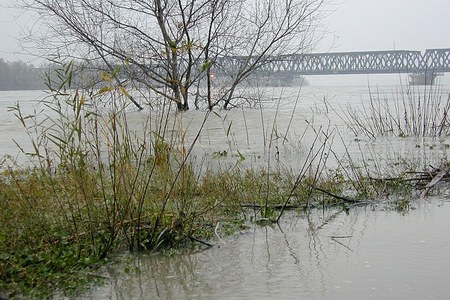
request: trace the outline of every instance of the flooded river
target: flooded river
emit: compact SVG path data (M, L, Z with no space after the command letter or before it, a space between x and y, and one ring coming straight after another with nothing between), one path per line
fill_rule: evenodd
M123 255L124 262L110 267L103 274L106 278L104 285L93 288L79 299L349 299L447 299L450 295L450 208L449 195L443 191L438 197L414 201L408 209L398 213L391 205L381 203L347 210L314 210L307 214L287 213L278 225L263 227L250 224L248 228L235 235L213 240L214 247L203 251L178 255L159 254ZM267 157L276 157L283 165L294 169L303 165L302 158L315 137L314 129L334 130L333 154L335 158L346 156L358 161L373 162L378 166L386 166L407 160L425 168L447 161L450 141L446 136L438 138L386 137L375 139L349 131L341 113L348 107L363 107L370 100L367 86L351 87L303 87L299 95L298 88L272 89L265 95L275 101L265 103L262 112L258 109L241 109L211 114L192 153L194 158L214 160L217 153L228 153L228 162L239 161L243 156L247 164L254 166L265 164ZM20 101L25 113L34 113L33 100L42 99L43 92L0 92L0 158L9 153L20 163L25 161L12 139L27 149L27 136L8 108ZM202 123L204 112L191 111L174 117L184 132L187 146L193 141ZM383 86L372 92L393 100L399 99L396 86ZM145 111L131 111L127 120L138 128L147 115ZM447 98L450 88L444 85L438 92ZM337 161L330 158L328 167L338 167Z
M448 299L450 292L450 277L448 273L450 266L450 204L448 195L415 203L407 213L400 213L386 208L383 204L353 209L347 212L333 211L314 211L308 215L288 214L278 226L266 227L252 227L235 236L223 238L223 242L216 240L216 246L211 249L195 253L171 256L165 255L145 255L128 257L126 264L118 266L105 275L109 278L104 286L95 288L79 299L321 299Z

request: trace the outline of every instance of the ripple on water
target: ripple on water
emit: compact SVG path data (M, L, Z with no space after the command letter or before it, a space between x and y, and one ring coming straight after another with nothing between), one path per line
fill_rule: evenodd
M83 299L149 299L159 297L167 299L376 299L443 299L450 294L450 281L448 274L450 263L448 256L450 244L450 217L450 203L437 199L427 202L418 202L415 209L405 216L394 211L384 211L361 208L351 210L349 214L341 213L318 230L314 230L335 212L316 212L307 217L299 217L293 214L286 215L279 227L252 228L244 234L226 238L226 244L201 252L170 257L157 255L132 257L133 264L142 271L138 274L120 272L121 267L114 267L117 273L105 286L92 289Z

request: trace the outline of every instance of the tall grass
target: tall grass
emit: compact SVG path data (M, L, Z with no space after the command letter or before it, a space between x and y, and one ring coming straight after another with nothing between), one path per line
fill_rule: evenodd
M12 160L4 160L1 165L0 188L0 288L11 292L10 296L46 297L56 288L70 290L97 277L92 275L91 270L113 254L122 251L153 251L187 244L191 241L202 241L213 236L214 228L219 221L236 230L249 214L244 204L253 203L257 209L252 214L252 219L262 218L279 219L284 212L275 213L272 205L311 203L312 186L319 184L324 164L323 151L330 138L322 139L323 132L316 132L316 141L311 148L299 175L271 167L271 161L262 169L244 169L238 164L224 170L197 170L190 159L192 151L210 114L206 112L196 135L187 145L182 128L170 120L174 113L169 106L162 106L159 114L143 121L139 129L130 127L128 112L129 91L122 85L114 85L113 74L103 74L103 88L84 90L72 88L73 63L64 64L47 78L49 94L39 105L45 107L40 114L24 115L19 104L10 108L30 138L31 148L17 144L30 162L25 166L19 166ZM232 121L224 124L230 147L236 143L231 132ZM267 144L272 149L277 138L274 124ZM241 153L237 160L246 159Z
M366 102L361 101L360 105L351 105L335 107L327 100L323 112L327 114L331 111L333 115L337 115L346 126L339 127L338 134L343 147L344 153L336 153L333 148L329 151L334 156L336 165L335 174L339 174L345 179L345 183L348 187L347 191L353 193L358 198L396 199L416 195L423 187L425 182L447 167L448 163L448 144L444 141L450 133L450 125L448 117L450 106L450 94L442 90L442 86L399 86L391 93L369 88L369 97ZM349 137L346 133L352 133L354 137Z
M381 93L377 90L374 91L369 89L369 104L362 103L362 107L349 107L341 113L341 117L355 134L363 134L371 138L383 136L389 136L404 137L408 136L423 137L435 137L446 136L450 134L449 112L450 110L450 94L443 95L440 85L419 87L415 86L401 86L394 92L390 95Z
M106 258L111 252L120 249L136 250L161 248L171 246L194 234L198 229L196 213L205 209L205 204L188 200L194 197L197 178L187 158L190 154L180 150L173 140L167 141L164 132L167 125L164 120L155 127L150 119L143 123L140 131L130 130L127 120L127 91L122 87L116 88L105 81L105 87L99 90L84 91L71 88L72 64L63 65L56 79L48 79L50 95L39 104L45 106L46 115L23 115L19 105L10 108L29 135L32 146L31 152L22 148L25 155L30 158L30 164L24 169L5 161L0 179L1 243L0 278L10 285L23 284L22 288L31 288L35 286L66 284L62 278L55 278L55 274L61 275L57 270L69 273L89 262ZM36 269L41 269L42 274L36 274Z

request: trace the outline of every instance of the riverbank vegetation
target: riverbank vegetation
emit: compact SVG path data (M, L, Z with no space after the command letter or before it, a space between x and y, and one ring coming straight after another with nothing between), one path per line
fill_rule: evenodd
M39 104L45 107L42 113L24 115L19 104L10 108L31 139L31 147L18 145L30 163L19 166L14 159L7 157L2 159L0 180L0 288L11 298L32 297L47 297L55 292L68 293L101 279L97 269L124 251L157 251L180 247L211 247L221 235L240 231L247 222L268 225L278 222L286 210L293 209L306 213L311 209L338 206L348 210L355 205L366 205L372 201L389 199L397 209L405 209L412 198L426 195L441 181L446 178L450 169L445 165L429 170L420 170L407 162L388 173L378 165L374 169L364 162L359 162L348 152L341 157L333 151L333 141L339 135L333 126L315 128L308 127L312 134L306 149L297 149L300 156L297 167L287 166L279 159L280 141L287 140L277 130L274 124L265 141L267 156L265 162L257 166L245 165L246 157L239 149L215 153L205 160L198 161L192 154L208 118L221 112L205 112L197 134L187 141L184 130L176 118L180 115L172 105L161 106L160 112L136 127L129 122L129 91L120 85L94 90L71 89L71 63L61 68L58 77L48 79L50 95ZM222 158L225 162L219 166L209 163ZM223 134L232 136L230 123ZM328 163L332 158L337 168L330 168ZM107 83L113 74L105 74L104 79Z
M430 86L399 86L396 91L391 92L396 96L383 95L378 91L369 91L370 98L368 103L362 103L361 107L357 108L349 107L342 112L341 119L345 121L350 129L357 135L361 134L370 138L374 138L387 136L402 137L444 137L450 134L449 118L450 104L450 94L442 94L440 85Z
M0 289L8 291L10 297L46 297L56 289L67 291L97 278L92 271L115 253L123 251L154 251L191 244L207 245L219 223L228 232L236 231L247 219L276 221L281 214L275 213L274 206L305 208L316 204L308 197L313 191L312 186L321 184L320 169L311 174L313 163L319 161L318 167L323 168L320 155L327 143L318 141L311 149L301 173L295 174L274 169L270 166L266 169L246 169L238 163L233 167L222 170L213 170L207 166L195 166L190 156L198 136L187 144L183 137L183 129L168 119L174 115L169 105L157 115L158 120L149 119L137 128L131 128L127 120L128 92L120 86L111 86L98 90L82 91L71 88L71 76L73 64L68 64L58 72L56 78L48 78L50 95L39 104L45 108L42 113L24 115L19 104L10 108L30 138L31 146L17 145L30 162L23 168L7 157L2 160L0 180ZM253 205L257 208L251 216L247 216L247 205ZM242 153L235 161L246 160ZM212 113L208 112L204 116L204 122ZM105 82L110 75L104 74Z

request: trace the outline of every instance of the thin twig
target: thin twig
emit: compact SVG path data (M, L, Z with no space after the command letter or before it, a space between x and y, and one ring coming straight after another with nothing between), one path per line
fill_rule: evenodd
M332 220L334 219L343 212L347 211L344 209L342 209L334 213L327 218L326 219L322 224L317 227L316 226L316 230L320 230Z
M449 166L438 173L433 178L427 185L423 191L422 192L420 196L421 199L425 198L428 194L430 190L440 182L441 182L444 177L450 172L450 166Z
M267 207L276 210L283 209L290 209L305 208L306 206L306 204L302 205L288 205L280 204L268 205L264 205L248 203L246 203L239 205L243 208L250 208L259 209L265 207Z
M218 233L218 230L220 222L217 222L217 224L215 228L214 233L216 235L220 242L224 244L225 246L226 244L226 242L222 240L222 239Z
M213 247L214 245L206 241L190 236L189 239L195 242L197 242L201 244L205 245L209 247Z
M343 196L337 195L328 191L323 189L316 186L313 186L311 187L334 198L347 202L352 203L357 203L361 201L354 199Z
M354 251L349 247L341 242L332 237L331 239L335 242L347 249L352 252Z

